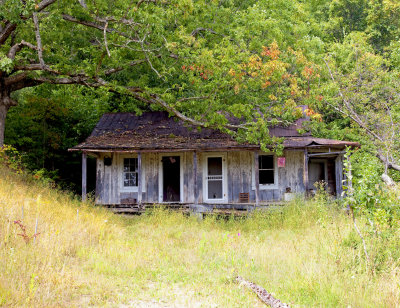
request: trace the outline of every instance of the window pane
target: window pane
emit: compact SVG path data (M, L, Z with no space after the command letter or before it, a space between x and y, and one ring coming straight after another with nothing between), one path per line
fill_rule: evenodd
M130 187L137 186L137 182L138 177L137 172L138 159L136 158L124 158L123 162L124 168L123 166L123 171L124 187Z
M259 183L262 184L274 184L274 170L260 170L259 173Z
M274 167L274 162L273 155L260 155L259 158L259 169L273 169Z
M208 175L222 175L222 157L209 157L208 160Z
M222 199L222 180L211 180L213 181L208 181L208 199Z

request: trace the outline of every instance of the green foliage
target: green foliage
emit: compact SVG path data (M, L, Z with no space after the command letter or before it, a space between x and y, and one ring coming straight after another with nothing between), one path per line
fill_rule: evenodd
M353 153L350 159L350 151L346 156L345 165L347 186L345 186L346 190L346 196L343 203L352 209L353 215L357 214L358 218L365 223L364 232L364 236L369 244L369 254L372 255L372 261L371 268L375 271L383 271L386 263L394 259L398 259L399 255L394 247L398 247L397 242L398 232L400 225L400 190L398 186L389 188L379 179L382 171L376 159L371 158L366 152L357 152ZM361 238L357 235L353 234L345 240L345 244L351 247L362 247ZM353 170L358 170L353 177L352 170L352 163L357 167Z
M5 145L2 147L0 147L0 164L4 165L8 167L20 175L23 171L24 166L23 163L23 157L17 149L9 145Z
M228 120L232 116L250 124L247 130L227 131L240 141L258 143L264 151L272 144L277 154L282 151L281 139L269 136L269 127L280 123L287 124L300 116L298 105L309 105L308 115L314 120L310 125L313 135L320 137L358 141L363 145L363 150L372 154L382 147L388 152L398 147L397 141L377 144L353 120L334 109L340 100L337 88L341 88L358 103L357 110L371 116L368 124L389 122L383 105L386 101L393 102L392 116L395 122L399 120L398 101L391 98L398 78L400 63L398 40L400 6L397 1L354 0L270 1L201 1L176 0L166 3L141 2L137 5L132 5L124 0L114 1L111 6L107 1L86 1L87 9L78 3L63 0L46 8L46 14L39 14L45 62L59 72L84 74L99 77L108 82L107 87L100 89L43 85L35 89L25 89L14 95L20 105L10 109L7 122L6 142L27 153L26 160L31 169L59 170L58 174L63 181L79 183L79 158L65 150L85 139L103 112L159 110L161 106L134 99L126 86L145 91L144 98L156 95L171 107L196 120L225 131ZM9 73L16 65L29 64L37 58L37 50L23 48L12 61L5 56L13 43L23 40L35 42L32 20L20 18L31 14L38 1L7 1L2 4L8 9L0 11L0 19L18 23L18 31L0 47L0 70ZM63 20L63 14L68 14L83 22L99 22L98 18L113 16L109 21L106 46L103 31ZM328 61L338 81L333 83L323 59ZM27 74L35 78L47 74L39 71L31 71ZM114 74L104 73L113 68L126 68ZM122 18L138 24L134 26L119 22ZM128 37L144 40L143 46ZM378 162L373 168L380 171ZM360 88L359 80L365 80ZM397 179L400 175L392 174Z

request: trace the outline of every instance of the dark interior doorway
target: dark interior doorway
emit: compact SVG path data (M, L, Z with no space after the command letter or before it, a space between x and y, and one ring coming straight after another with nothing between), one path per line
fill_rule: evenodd
M162 156L163 172L163 202L180 202L180 156Z
M319 159L310 159L309 164L309 184L308 191L316 191L318 186L316 183L320 183L324 182L325 187L324 188L329 194L336 195L336 185L335 162L335 158L321 158Z

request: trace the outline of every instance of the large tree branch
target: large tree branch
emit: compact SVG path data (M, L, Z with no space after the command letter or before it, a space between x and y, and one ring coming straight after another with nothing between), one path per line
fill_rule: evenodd
M43 59L43 51L42 47L41 38L40 34L38 17L36 12L34 12L32 18L34 23L36 42L37 40L37 50L38 54L39 62L42 68L46 67Z
M16 29L17 25L7 21L6 20L5 25L0 33L0 46L4 43L13 32Z
M30 43L23 40L21 42L16 44L11 47L7 55L7 57L13 60L14 60L15 57L17 52L18 52L24 47L31 48L29 49L37 50L37 47L34 45Z
M79 24L99 30L108 33L116 33L121 36L127 38L133 42L140 43L140 40L133 38L126 33L122 32L119 31L113 28L105 27L107 26L94 22L88 21L84 21L67 14L62 14L62 18L67 21Z
M395 170L400 171L400 165L391 161L389 161L387 157L386 157L380 153L376 154L376 157L380 159L388 168L393 169Z
M12 85L17 83L21 81L22 80L26 79L27 75L27 73L25 72L20 73L15 75L13 75L4 79L4 83L5 87L12 86Z
M0 46L3 44L14 31L17 27L17 24L9 22L10 21L5 21L5 25L0 33ZM57 1L58 0L42 0L36 7L36 11L39 12L43 10L50 5ZM22 15L21 19L26 19L27 17Z
M35 64L19 65L15 65L13 69L13 72L22 71L28 71L43 70L42 65L38 63L33 63Z
M39 13L41 11L50 5L57 1L58 0L44 0L42 1L37 5L36 9Z
M13 92L23 88L35 86L44 83L66 85L75 84L98 88L99 87L103 87L111 92L127 94L137 100L149 105L158 105L178 118L193 125L197 126L213 128L220 128L222 125L217 125L211 126L207 123L203 121L199 121L187 116L169 104L156 94L150 94L140 88L134 87L117 87L98 77L90 77L84 74L68 75L62 75L62 73L52 70L48 70L42 69L51 75L47 76L34 76L28 75L28 72L23 72L9 77L5 79L5 83ZM248 123L236 125L228 123L222 126L233 131L239 129L248 129ZM25 68L28 70L39 70L41 68L41 64L32 64L32 65L20 68ZM180 101L202 99L199 97L191 97L189 98L180 99Z

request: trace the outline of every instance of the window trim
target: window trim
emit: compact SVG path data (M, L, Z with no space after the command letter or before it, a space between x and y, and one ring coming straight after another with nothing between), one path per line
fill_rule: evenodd
M138 156L137 153L133 153L135 154L130 154L120 155L118 162L119 167L118 170L118 180L121 193L122 192L138 192L138 186L133 186L125 187L124 184L124 159L129 158L136 158L137 160ZM141 174L142 188L142 192L146 192L145 173L144 155L142 153L142 170Z
M278 189L279 187L279 178L277 160L277 156L274 154L262 152L259 152L259 156L273 156L274 164L274 184L259 184L259 190L269 190ZM254 154L253 152L252 167L252 190L255 190L256 187L255 182L255 173L254 158Z

